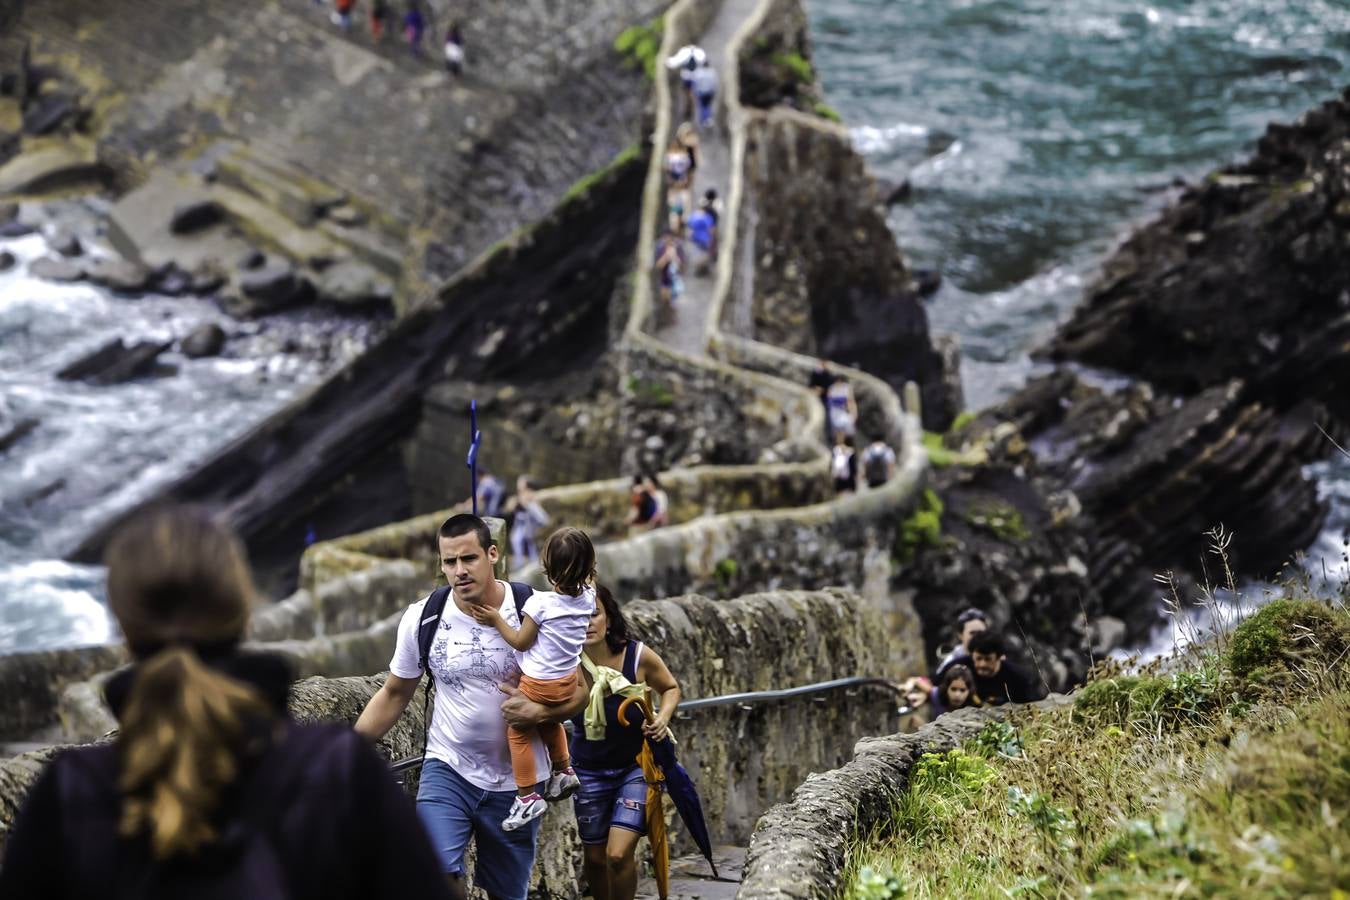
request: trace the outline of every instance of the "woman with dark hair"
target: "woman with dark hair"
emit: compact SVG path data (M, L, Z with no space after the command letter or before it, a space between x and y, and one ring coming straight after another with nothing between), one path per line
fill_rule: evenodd
M582 787L572 800L584 849L583 870L594 900L633 900L637 884L635 853L638 838L645 834L647 785L636 759L642 749L644 736L656 739L665 736L681 696L680 687L660 656L630 635L629 628L611 592L604 585L596 585L597 604L583 646L582 665L592 697L585 714L574 719L571 760ZM660 698L654 721L632 724L618 721L618 709L625 697L642 692L648 687Z
M0 897L13 898L345 898L410 894L449 899L449 887L411 806L372 747L343 724L298 726L286 716L292 672L283 657L239 650L255 595L243 548L233 533L196 508L166 507L141 515L119 530L107 547L108 599L135 663L109 680L105 697L121 726L115 742L67 750L51 760L31 791L10 835L0 876Z

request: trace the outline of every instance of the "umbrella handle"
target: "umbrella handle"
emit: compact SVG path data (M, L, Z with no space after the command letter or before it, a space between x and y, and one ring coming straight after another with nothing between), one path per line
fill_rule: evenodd
M635 696L626 698L622 701L618 710L618 717L620 724L627 726L631 725L627 717L627 712L630 706L637 704L641 713L649 721L653 718L651 710L647 702L645 697L637 697Z

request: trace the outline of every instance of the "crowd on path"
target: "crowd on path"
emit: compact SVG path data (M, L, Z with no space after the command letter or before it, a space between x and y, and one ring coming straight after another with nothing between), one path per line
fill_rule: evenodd
M354 723L298 724L287 713L294 670L284 657L242 648L255 596L250 571L238 536L198 508L162 507L136 516L115 535L107 550L108 598L134 663L110 679L106 698L120 725L113 742L63 750L43 769L14 824L0 868L0 896L7 898L312 898L316 900L401 896L463 900L467 895L465 853L475 843L474 883L494 899L526 900L542 815L550 804L570 799L584 848L583 877L595 900L632 900L637 888L636 844L661 815L658 782L669 786L674 770L660 761L673 745L669 725L682 697L679 684L658 653L632 635L613 593L597 580L595 549L586 532L566 526L551 533L539 557L551 591L496 578L499 551L484 520L465 512L447 518L434 536L446 585L410 605L401 618L388 676ZM430 706L416 803L404 793L372 745L389 732L412 702L425 675Z
M1043 680L1021 664L1007 659L1008 644L1000 632L991 628L989 616L980 609L967 608L958 615L954 623L955 645L943 655L931 677L919 675L909 677L898 686L906 700L902 709L901 726L902 732L912 732L941 715L961 708L999 705L1010 702L1023 703L1043 699L1048 692Z
M857 448L858 405L851 386L844 373L831 371L827 362L820 358L808 379L808 386L819 398L824 408L826 442L830 449L829 465L836 495L859 491L859 473L868 490L879 489L896 474L897 452L887 443L884 435L876 434L860 452Z
M660 290L662 320L675 322L680 301L685 291L685 274L700 278L711 278L718 258L721 205L719 191L726 188L722 185L703 186L702 194L694 199L703 179L699 176L700 134L714 128L718 75L702 48L688 44L666 60L667 67L679 72L682 88L683 119L665 151L666 226L656 244L654 262Z
M423 57L427 34L431 27L432 17L423 0L365 0L368 6L367 17L369 38L376 47L384 43L386 34L401 27L403 39L412 56ZM447 71L456 76L462 75L465 63L465 50L463 29L459 21L452 19L448 24L440 47ZM351 33L360 0L311 0L315 6L332 5L331 22L344 33Z

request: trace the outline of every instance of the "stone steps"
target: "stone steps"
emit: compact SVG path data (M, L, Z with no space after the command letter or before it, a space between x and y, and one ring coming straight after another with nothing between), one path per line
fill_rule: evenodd
M717 866L719 877L714 879L707 861L698 853L671 859L670 866L669 900L733 900L739 888L747 852L746 847L719 845L713 848L713 861ZM635 900L655 900L658 896L656 881L644 872L639 881Z

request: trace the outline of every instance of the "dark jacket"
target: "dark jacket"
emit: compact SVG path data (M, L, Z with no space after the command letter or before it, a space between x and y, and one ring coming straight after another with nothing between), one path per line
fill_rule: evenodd
M0 873L0 897L10 900L29 898L211 898L238 891L223 888L251 878L248 896L333 899L383 897L450 898L448 883L420 825L411 801L393 780L385 762L351 728L340 724L300 725L285 719L281 737L241 764L242 774L223 795L216 822L219 839L195 856L160 863L152 859L146 837L127 838L116 834L121 808L117 743L71 749L54 757L33 787L10 835ZM237 653L212 665L256 687L283 716L290 678L288 666L279 657ZM110 706L119 713L134 675L134 668L112 679L107 693Z
M1043 699L1047 694L1039 679L1019 665L1004 659L998 673L988 679L979 675L969 654L965 653L944 661L941 672L955 664L965 665L971 671L975 681L974 691L980 702L976 705L997 705L1007 702L1023 703Z

